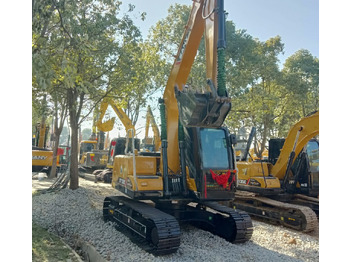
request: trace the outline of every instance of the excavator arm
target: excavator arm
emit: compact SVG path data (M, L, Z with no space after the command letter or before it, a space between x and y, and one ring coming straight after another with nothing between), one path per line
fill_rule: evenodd
M102 122L102 120L109 105L110 105L124 126L127 133L129 137L133 136L127 131L131 129L132 129L135 135L135 128L132 122L122 109L118 106L114 100L110 98L106 98L101 102L100 109L100 114L99 118L96 123L96 125L101 131L108 130L108 131L112 130L115 121L115 117L112 118L105 122Z
M319 111L313 114L302 119L291 128L286 138L278 159L275 164L271 169L270 175L277 177L281 180L285 178L287 167L289 162L293 163L298 155L311 138L319 134Z

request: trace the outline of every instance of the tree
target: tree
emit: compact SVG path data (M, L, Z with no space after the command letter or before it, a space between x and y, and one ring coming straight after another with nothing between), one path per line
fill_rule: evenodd
M82 140L88 140L90 137L92 133L91 129L89 128L84 128L82 131Z
M130 55L128 47L132 42L137 42L141 40L140 32L133 24L132 20L126 15L118 19L120 1L97 1L89 0L75 1L71 0L61 1L36 1L33 10L33 80L39 89L48 93L53 97L53 92L59 90L67 108L69 116L71 131L71 150L70 189L78 189L78 130L81 123L103 96L119 87L112 84L118 82L118 76L123 75L125 79L129 79L127 75L131 71L130 68L121 68L117 66L120 61L127 62Z
M151 27L150 33L148 37L149 42L153 44L160 54L160 57L164 59L165 62L163 68L157 78L159 85L166 86L167 80L170 74L170 71L174 61L174 56L177 54L182 37L183 37L184 29L188 21L192 6L176 4L170 6L168 10L168 14L165 18L158 21L155 25ZM205 54L205 48L203 39L202 39L194 62L193 63L190 74L188 78L187 83L192 86L197 88L206 85Z
M306 112L310 112L309 107L316 108L310 105L310 100L316 106L318 102L318 76L310 72L317 72L313 69L314 63L309 59L307 75L304 70L296 67L299 63L300 57L290 58L282 73L279 67L278 55L283 54L284 46L280 36L272 37L266 41L261 41L248 34L245 29L237 29L233 21L226 21L227 42L226 55L226 84L229 94L232 99L232 109L225 121L230 131L234 131L243 126L249 127L253 126L257 127L255 149L255 153L260 157L269 137L285 136L291 126L298 118L295 108L300 108ZM166 63L162 75L165 86L173 61L173 57L176 53L190 12L190 6L176 4L168 9L168 16L159 21L151 28L149 39L160 52ZM195 88L205 85L205 61L204 44L202 40L188 79L187 83ZM296 81L296 73L286 75L289 71L298 72L297 79L308 79L309 83L314 83L312 89L305 98L299 99L294 95L297 91L293 86ZM303 88L299 88L301 97L305 95ZM301 57L308 57L306 53Z
M295 97L296 103L296 110L299 116L298 118L303 117L314 111L318 110L319 106L319 62L318 58L312 56L309 50L301 49L287 59L285 63L282 71L283 75L284 84L288 91Z
M69 141L69 131L67 127L68 126L64 126L61 133L60 138L60 144L64 145L68 145Z
M58 88L54 89L52 93L53 101L54 106L53 107L54 112L53 125L54 125L53 132L54 147L53 148L53 161L50 176L50 178L54 178L56 176L57 162L57 156L60 138L61 133L67 116L67 109L66 100L64 96L62 99L58 97L59 93L56 89Z
M230 33L228 36L228 51L229 62L228 67L232 71L228 73L228 87L234 102L234 106L229 115L226 122L230 127L237 130L243 124L247 126L256 126L255 149L256 156L260 157L265 147L267 141L274 129L275 125L274 121L279 116L276 109L280 104L280 89L283 88L280 83L281 76L278 65L278 55L283 52L283 44L279 36L271 38L264 42L254 39L242 30L234 30L234 26L229 24Z
M121 85L121 77L112 85L123 86L116 91L113 90L107 95L117 100L119 104L124 109L134 126L139 118L139 113L141 108L144 107L154 99L153 94L161 88L162 83L159 82L159 76L164 68L164 61L157 52L156 48L152 44L151 42L146 41L144 42L139 42L129 46L130 50L128 58L123 63L119 63L118 67L129 69L129 71L122 76L124 80Z

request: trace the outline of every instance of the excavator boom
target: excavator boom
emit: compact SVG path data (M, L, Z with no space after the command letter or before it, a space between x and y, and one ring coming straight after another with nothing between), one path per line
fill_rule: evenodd
M224 33L225 27L224 17L223 0L197 0L193 2L192 9L173 65L170 74L163 96L166 114L166 129L168 144L168 161L169 169L174 170L179 170L180 161L179 154L178 127L180 121L183 126L210 127L220 127L231 107L230 99L227 96L225 84L225 70L223 54L225 47ZM206 69L207 85L204 89L208 91L202 93L195 93L190 89L185 87L188 77L203 35L204 35L206 58Z
M115 117L113 117L107 121L106 121L102 123L102 120L105 114L109 104L105 98L101 103L100 106L98 119L96 120L96 124L95 124L98 129L104 132L108 132L112 130L114 125L115 119Z

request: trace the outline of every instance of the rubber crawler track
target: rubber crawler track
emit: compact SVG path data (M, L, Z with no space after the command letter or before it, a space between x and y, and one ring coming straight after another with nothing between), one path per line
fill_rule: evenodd
M286 227L292 228L299 231L308 232L314 231L318 225L318 221L316 213L309 207L286 203L259 196L255 196L250 194L237 193L233 205L234 207L245 211L251 215L261 218L268 222L277 223L281 224Z
M251 237L253 233L253 228L252 221L249 215L245 212L237 209L235 210L228 207L222 205L216 202L205 202L205 206L206 206L218 212L227 214L234 220L235 226L235 231L234 238L229 242L236 243L242 243L248 241Z
M180 245L180 228L177 220L173 217L145 203L137 201L120 196L115 196L111 197L106 197L103 206L103 215L105 220L117 221L123 232L124 233L131 230L134 234L127 233L126 235L135 243L145 250L156 255L164 255L176 252Z

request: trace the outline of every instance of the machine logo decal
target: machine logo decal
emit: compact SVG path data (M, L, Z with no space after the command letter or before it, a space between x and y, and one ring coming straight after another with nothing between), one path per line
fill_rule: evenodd
M240 184L244 184L244 186L247 182L247 180L245 180L239 179L238 182Z
M32 156L32 160L45 160L47 157L48 156Z

